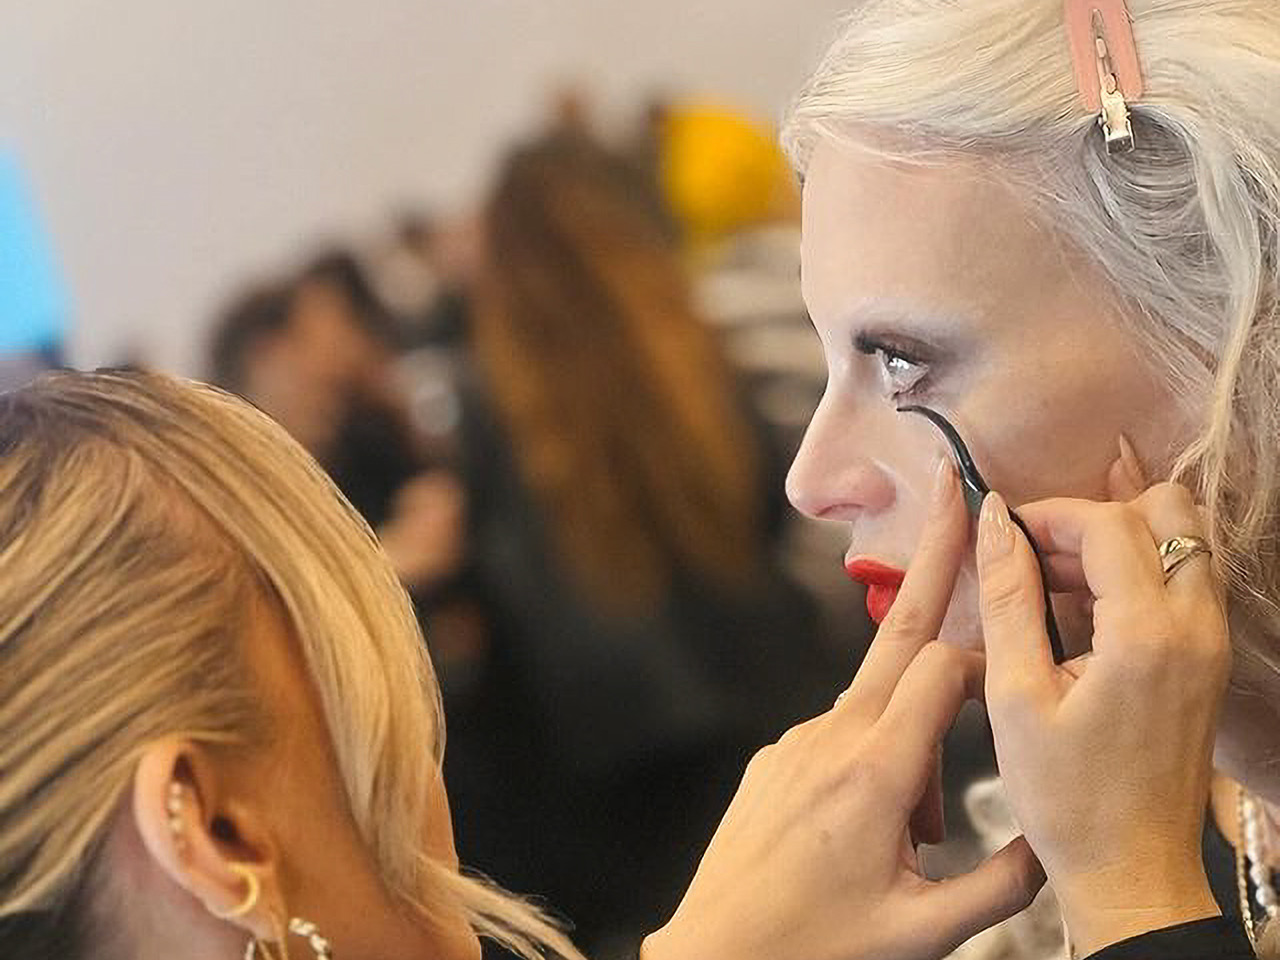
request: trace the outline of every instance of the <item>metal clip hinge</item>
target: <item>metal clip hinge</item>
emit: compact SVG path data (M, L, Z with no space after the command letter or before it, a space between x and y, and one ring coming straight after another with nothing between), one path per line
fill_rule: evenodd
M1099 123L1104 132L1106 146L1109 154L1125 153L1134 150L1135 142L1130 111L1120 87L1107 41L1105 24L1101 12L1094 10L1092 20L1102 110L1099 116Z

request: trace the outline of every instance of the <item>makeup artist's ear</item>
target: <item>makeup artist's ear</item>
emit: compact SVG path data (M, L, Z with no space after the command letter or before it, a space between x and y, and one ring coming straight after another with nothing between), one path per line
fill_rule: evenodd
M241 915L226 920L252 936L269 940L277 936L272 908L281 903L278 887L277 852L266 820L249 804L231 794L223 765L229 761L214 758L208 750L189 741L167 740L149 745L142 755L134 778L132 812L145 851L175 884L197 900L214 916L230 913L253 902Z
M1125 502L1132 501L1141 495L1149 485L1145 472L1131 444L1125 435L1121 434L1119 438L1119 455L1110 467L1107 478L1108 494L1111 500Z

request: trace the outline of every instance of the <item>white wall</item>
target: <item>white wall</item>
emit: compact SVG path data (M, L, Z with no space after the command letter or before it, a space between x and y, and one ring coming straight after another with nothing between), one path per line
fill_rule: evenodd
M497 147L541 111L547 87L561 78L585 78L616 108L656 86L732 100L775 117L829 35L844 0L627 0L0 0L0 146L18 151L57 242L76 308L71 357L81 365L107 362L134 348L170 370L198 371L206 321L232 285L249 273L286 262L317 237L368 231L404 199L458 207L482 186Z

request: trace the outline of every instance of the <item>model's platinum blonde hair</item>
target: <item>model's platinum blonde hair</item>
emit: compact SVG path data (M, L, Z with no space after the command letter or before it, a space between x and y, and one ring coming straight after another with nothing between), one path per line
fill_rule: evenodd
M1006 182L1065 240L1093 262L1110 283L1099 295L1119 306L1186 408L1193 435L1160 466L1193 487L1208 510L1214 550L1229 580L1235 604L1255 625L1239 634L1237 680L1264 683L1276 695L1280 644L1280 246L1280 4L1273 0L1128 0L1146 91L1132 109L1137 145L1132 153L1108 155L1095 113L1087 113L1076 88L1061 0L865 0L856 4L827 53L795 102L784 130L784 144L802 173L817 142L826 137L872 149L890 161L921 164L966 163Z
M7 960L88 956L76 942L94 903L103 842L147 744L168 737L247 747L262 743L271 721L243 657L247 612L263 597L284 612L323 710L352 815L389 888L429 924L449 907L462 907L478 932L498 938L529 959L550 951L581 960L565 936L526 904L428 857L423 833L434 788L438 790L444 733L438 689L410 603L371 532L300 446L250 405L210 388L153 375L61 373L0 399L0 949Z

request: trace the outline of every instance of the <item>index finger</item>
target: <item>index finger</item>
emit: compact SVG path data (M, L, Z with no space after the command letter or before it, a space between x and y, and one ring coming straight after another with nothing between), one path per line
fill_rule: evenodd
M969 523L954 466L948 461L941 462L936 479L930 514L920 538L919 545L892 607L880 627L850 689L836 710L877 718L883 713L902 675L923 647L935 638L948 608L968 537Z
M895 758L892 777L907 804L915 805L935 770L938 750L964 704L970 700L982 700L985 660L982 654L934 641L924 648L905 671L887 706L873 729ZM908 815L913 807L903 806Z

